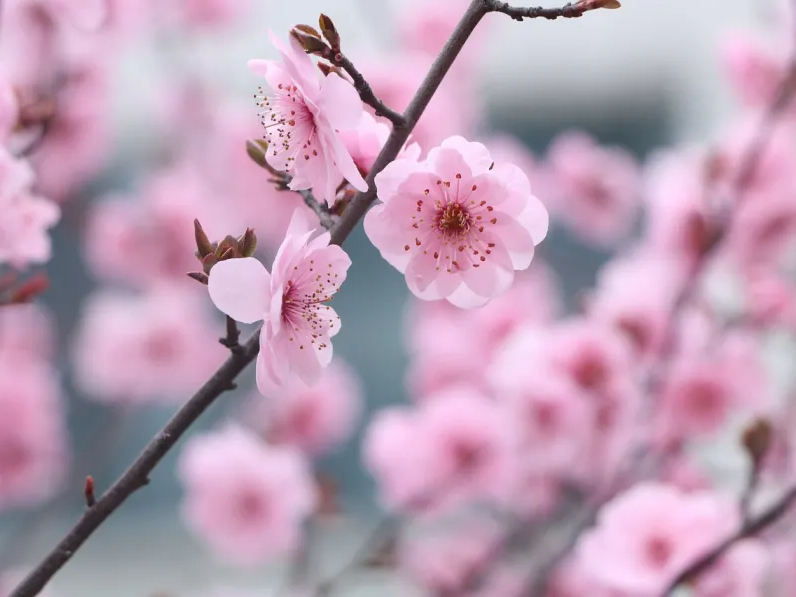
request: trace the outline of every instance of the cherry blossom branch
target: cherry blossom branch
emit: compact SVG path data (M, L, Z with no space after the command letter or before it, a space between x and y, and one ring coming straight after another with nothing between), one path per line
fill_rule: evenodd
M578 18L589 11L602 8L615 9L621 6L618 0L582 0L572 3L568 3L562 7L558 8L528 7L514 7L505 2L494 0L486 0L490 12L497 12L505 14L518 21L526 19L542 18L552 20L559 18Z
M226 347L234 354L239 354L243 351L243 347L239 344L240 331L235 320L228 316L226 316L226 336L219 339L219 342Z
M796 484L777 501L759 515L746 522L736 533L725 539L682 571L669 586L661 597L666 597L674 592L679 585L692 579L705 571L715 563L731 548L738 542L744 539L755 536L782 518L796 501Z
M354 86L363 102L374 109L377 116L381 116L385 117L391 121L395 127L404 127L406 124L406 118L401 114L391 109L381 100L377 97L369 84L350 59L340 52L327 58L332 64L341 68L351 77Z
M297 191L302 197L305 203L317 216L321 225L327 230L331 229L334 223L332 216L328 208L328 206L317 201L310 190Z
M255 358L259 351L259 329L244 345L240 354L232 354L191 399L179 410L156 436L151 440L129 468L96 502L94 506L88 509L77 523L60 542L29 574L11 593L8 597L35 597L56 573L62 568L93 533L135 492L149 483L149 475L183 435L220 395L232 388L237 377Z

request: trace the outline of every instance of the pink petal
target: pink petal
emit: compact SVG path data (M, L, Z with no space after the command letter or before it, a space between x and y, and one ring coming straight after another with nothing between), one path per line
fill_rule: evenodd
M379 198L382 202L387 203L398 194L399 187L413 174L421 170L422 167L415 161L407 159L400 159L392 162L385 167L381 172L376 175L375 180ZM428 173L429 181L432 175Z
M443 147L456 149L462 155L469 166L475 177L488 171L492 165L493 161L486 146L477 142L469 142L464 138L460 136L453 136L443 141L441 145Z
M340 138L334 133L327 138L329 148L333 154L329 157L333 159L334 163L340 171L345 179L355 188L360 191L364 192L368 190L368 186L365 180L360 173L350 154ZM330 184L336 187L338 183L330 176ZM335 196L333 191L327 194L327 198Z
M531 194L527 208L518 216L517 220L525 229L529 231L535 245L538 245L546 237L549 227L549 213L542 203L533 195Z
M520 222L509 217L498 218L498 222L492 230L496 237L499 238L502 244L507 249L514 270L525 270L530 266L535 250L536 241L525 227Z
M427 158L427 162L431 165L431 170L441 178L453 181L455 175L461 174L461 185L469 185L473 177L472 171L464 156L457 149L442 147L436 147L430 151Z
M357 128L364 112L361 100L355 88L347 81L335 74L329 74L322 85L321 94L318 104L332 127L339 130L345 130Z
M213 266L209 277L208 288L210 297L217 308L237 321L244 323L252 323L264 318L270 297L270 275L263 265L257 260L253 258L240 258L222 261Z
M268 72L271 61L266 60L262 59L250 59L247 63L248 68L255 74L259 76L265 77Z

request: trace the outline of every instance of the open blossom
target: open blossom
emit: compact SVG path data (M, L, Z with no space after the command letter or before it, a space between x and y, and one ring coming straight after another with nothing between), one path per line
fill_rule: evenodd
M413 409L385 409L374 418L364 445L364 457L367 467L378 480L382 498L387 505L394 508L424 511L434 511L460 504L504 495L510 479L512 462L503 414L492 400L465 386L447 388Z
M31 303L3 305L0 309L0 362L8 362L15 359L21 359L27 361L43 361L49 359L52 355L55 343L54 320L52 314L39 304Z
M96 294L84 304L81 322L75 339L74 352L75 381L79 388L98 401L135 403L168 400L182 400L205 380L208 370L212 370L222 362L225 352L217 341L219 328L197 296L184 288L159 287L144 295L136 296L107 291Z
M787 51L783 48L778 48L768 40L761 37L753 37L747 33L732 32L722 41L722 57L729 80L738 96L745 104L755 107L765 107L771 104L776 95L777 89L785 74L787 67Z
M550 205L555 207L557 215L587 241L602 244L615 244L629 233L640 204L640 177L638 165L630 153L619 148L601 147L586 133L568 131L560 134L552 143L548 151L547 159L554 197Z
M0 361L0 511L12 506L31 506L51 496L64 476L68 459L67 434L63 400L55 372L42 363L8 359Z
M409 288L417 297L426 300L446 299L456 306L467 308L482 306L508 290L514 279L514 272L530 267L535 247L547 235L548 213L531 191L527 177L513 164L494 164L483 144L468 142L460 137L451 137L429 153L426 161L396 160L375 177L379 195L383 203L371 209L365 217L365 232L386 260L404 274Z
M336 189L344 179L361 192L367 190L367 186L336 130L356 128L363 110L361 100L351 84L336 74L322 78L312 60L304 51L297 40L291 36L287 47L271 33L270 38L282 55L283 64L265 60L252 60L248 63L252 71L264 77L271 90L267 96L263 90L259 103L266 139L270 145L265 158L273 168L290 173L293 177L289 187L295 190L312 189L317 200L332 202L336 195Z
M219 262L211 270L208 287L211 299L221 311L238 321L249 324L264 319L260 337L260 351L257 362L257 382L261 392L266 393L287 382L292 370L305 383L311 385L317 382L332 358L331 338L339 332L340 322L336 312L325 303L332 299L345 279L352 261L340 246L329 245L330 234L326 232L314 238L315 225L304 210L296 210L284 240L275 258L270 274L260 262L253 258L232 259Z
M685 566L736 530L739 523L739 513L735 504L712 492L684 493L673 487L653 482L637 485L614 499L602 508L598 516L596 527L581 536L576 553L580 563L591 576L608 588L626 592L635 597L651 597L659 595Z
M219 430L196 435L187 444L178 462L178 473L186 492L181 508L184 521L196 533L224 560L243 566L254 566L262 564L271 558L293 552L300 544L302 524L315 509L316 495L309 467L299 453L288 448L268 446L252 433L231 424Z
M12 267L20 269L32 263L44 263L51 257L51 243L48 230L60 220L60 210L57 205L48 200L33 194L34 172L26 161L14 157L4 149L0 147L0 236L0 264L9 263Z
M353 429L362 406L362 389L354 371L337 358L323 373L316 384L309 386L296 377L291 377L284 387L269 393L267 401L255 400L250 419L257 429L262 431L271 443L293 446L311 455L320 455L346 440Z

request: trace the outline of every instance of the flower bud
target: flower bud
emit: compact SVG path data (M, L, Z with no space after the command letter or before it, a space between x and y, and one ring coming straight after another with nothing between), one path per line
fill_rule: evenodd
M202 227L198 219L194 220L195 237L197 249L197 254L200 259L213 252L214 249Z
M324 76L328 76L333 73L340 76L340 77L345 78L342 71L339 67L333 66L323 62L318 62L317 65L319 69L320 69Z
M744 429L742 436L742 443L750 457L754 465L758 466L767 453L770 447L772 439L773 431L771 424L767 419L759 418Z
M294 28L290 33L300 44L307 54L315 54L321 56L328 52L329 48L323 41L311 35L302 32Z
M209 275L212 268L219 260L215 254L211 253L206 256L202 259L202 262L204 273Z
M251 257L256 250L258 242L254 229L247 228L245 234L238 240L239 252L242 257Z
M264 149L258 144L251 140L246 140L246 150L248 155L256 164L265 169L270 169L267 163ZM267 143L266 148L267 150Z
M340 51L341 40L338 32L332 21L328 16L321 14L319 18L319 26L324 37L329 43L333 51L336 53Z
M209 280L208 275L202 272L191 272L186 274L191 278L202 284L207 285Z
M316 38L320 40L322 36L316 29L311 26L301 24L294 26L294 29L298 30L308 35Z

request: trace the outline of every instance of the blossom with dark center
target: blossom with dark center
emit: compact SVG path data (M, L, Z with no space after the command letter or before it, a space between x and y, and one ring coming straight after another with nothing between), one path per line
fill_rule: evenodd
M502 294L511 286L515 272L529 267L537 244L547 235L548 212L532 193L527 176L517 167L510 164L494 164L483 144L469 142L460 137L451 137L430 152L426 161L396 160L375 177L379 196L383 203L373 208L365 218L366 233L385 259L405 275L409 290L423 300L445 299L462 308L477 307Z

